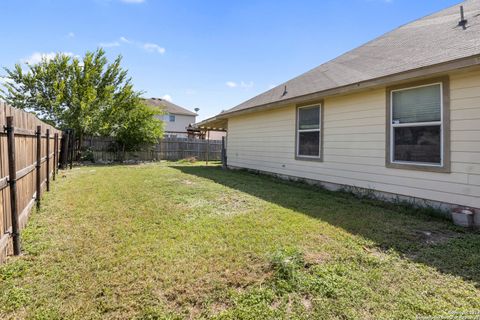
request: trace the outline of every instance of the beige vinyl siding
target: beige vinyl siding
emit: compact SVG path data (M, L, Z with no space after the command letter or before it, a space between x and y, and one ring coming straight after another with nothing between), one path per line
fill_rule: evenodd
M323 162L295 160L295 105L267 111L259 112L229 118L228 123L229 130L227 152L229 165L340 184L373 189L381 191L480 208L480 71L450 75L451 99L451 173L427 172L385 168L386 110L386 92L384 88L360 93L324 99Z

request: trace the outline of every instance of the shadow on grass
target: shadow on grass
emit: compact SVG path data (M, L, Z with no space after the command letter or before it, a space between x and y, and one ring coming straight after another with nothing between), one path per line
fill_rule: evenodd
M380 250L394 249L401 255L413 261L431 266L442 272L451 274L473 282L476 287L480 287L480 233L464 230L453 226L450 222L438 217L430 216L423 210L374 200L360 199L350 194L339 192L333 192L310 186L302 183L290 182L267 176L244 171L223 170L218 167L190 166L176 165L172 167L184 173L201 177L254 196L269 202L316 218L355 234L374 241Z

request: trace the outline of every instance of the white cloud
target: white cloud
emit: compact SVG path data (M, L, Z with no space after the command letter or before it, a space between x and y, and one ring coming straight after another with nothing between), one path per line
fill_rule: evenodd
M253 81L251 81L247 83L243 81L241 81L240 86L240 87L245 88L252 88L254 85Z
M56 54L54 52L46 53L34 52L33 54L23 59L22 58L22 62L28 64L32 64L30 65L36 64L42 61L42 59L44 59L48 61L53 59L54 58Z
M159 45L152 43L144 43L143 45L143 49L144 49L148 52L156 52L160 54L164 54L165 52L165 48L159 46Z
M165 95L161 97L162 99L167 101L172 102L172 98L169 94L165 94Z
M140 4L145 2L145 0L122 0L120 1L124 3L135 4Z
M120 41L125 43L130 44L133 42L131 41L126 38L122 36L121 38L120 36Z
M70 32L67 34L67 38L74 38L75 37L75 33L74 32Z
M120 44L118 41L112 41L114 42L100 43L99 42L99 46L105 48L113 47L117 47L121 45Z
M0 76L0 85L3 85L7 83L14 83L14 81L9 78Z
M246 82L242 81L238 83L233 81L228 81L225 83L228 87L232 88L241 87L239 88L249 89L253 87L254 86L254 82L252 81Z
M117 47L123 45L121 44L131 45L135 46L144 50L148 52L163 54L166 52L166 49L155 43L149 42L143 42L131 40L123 36L122 35L119 39L111 42L100 43L99 46L107 48L108 47Z
M57 54L57 53L53 52L47 53L35 52L31 55L21 60L21 62L27 64L32 65L36 64L40 62L44 59L47 61L54 59ZM59 52L60 54L71 57L75 56L73 53L69 52Z

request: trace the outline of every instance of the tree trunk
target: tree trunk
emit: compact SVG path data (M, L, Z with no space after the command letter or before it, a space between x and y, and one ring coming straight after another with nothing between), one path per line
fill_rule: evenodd
M76 157L77 162L78 161L80 161L83 149L84 138L84 134L81 130L79 133L77 148Z
M84 133L82 132L79 133L79 138L78 149L81 151L83 147L84 139Z

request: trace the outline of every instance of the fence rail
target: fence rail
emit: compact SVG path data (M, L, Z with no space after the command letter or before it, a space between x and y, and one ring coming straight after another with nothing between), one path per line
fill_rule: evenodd
M0 262L3 262L8 254L20 254L20 230L26 225L30 211L36 200L38 206L42 191L50 189L50 176L55 180L59 157L59 141L62 136L62 132L41 121L32 114L11 107L0 101L0 161Z
M198 160L204 161L209 160L222 160L222 140L207 140L180 138L165 138L160 140L157 144L143 148L141 151L129 152L123 152L116 144L114 139L109 137L87 137L84 141L84 146L91 151L94 162L133 161L150 161L169 160L174 161L194 157Z

